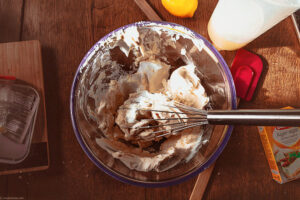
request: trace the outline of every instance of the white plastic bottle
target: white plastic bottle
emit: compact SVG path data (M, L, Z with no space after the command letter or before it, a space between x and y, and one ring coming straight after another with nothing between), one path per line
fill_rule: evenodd
M216 47L221 50L233 50L241 48L278 23L300 8L300 0L219 0L219 1L210 19L208 26L208 32L211 39Z

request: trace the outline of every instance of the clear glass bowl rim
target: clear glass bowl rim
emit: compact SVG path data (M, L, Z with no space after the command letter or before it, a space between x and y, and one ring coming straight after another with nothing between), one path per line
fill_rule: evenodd
M93 46L86 54L79 65L75 74L74 79L72 85L70 99L70 112L73 129L76 137L81 147L85 153L94 164L103 171L107 174L120 181L126 183L138 186L149 187L164 187L173 185L178 184L184 181L197 175L206 169L215 162L225 147L228 142L232 132L234 126L229 126L222 141L220 145L207 161L201 166L199 168L184 176L164 181L158 182L145 182L136 180L128 179L124 177L119 175L108 168L99 162L97 160L92 153L85 144L81 135L78 128L75 117L75 91L78 81L78 77L81 68L88 58L94 51L99 43L106 40L109 37L121 29L125 29L134 26L140 27L149 25L150 26L154 25L163 26L170 26L175 28L178 27L186 28L185 29L192 32L194 37L201 39L204 43L214 54L222 66L229 83L229 87L231 94L232 100L231 105L232 109L236 109L237 105L236 100L236 92L232 76L228 66L223 58L220 54L210 42L202 36L188 28L178 24L169 22L146 21L142 21L126 25L114 30L103 37L97 42Z

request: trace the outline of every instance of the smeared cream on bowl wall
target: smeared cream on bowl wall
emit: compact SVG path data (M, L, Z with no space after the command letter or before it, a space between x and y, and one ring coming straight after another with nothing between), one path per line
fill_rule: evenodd
M79 98L79 106L83 111L85 118L97 124L98 130L95 140L99 147L103 149L115 158L119 160L129 168L139 171L149 171L153 170L159 172L165 171L181 163L190 161L207 140L202 138L204 128L198 127L185 130L175 135L171 135L150 141L145 139L155 131L150 129L138 131L127 127L138 127L147 125L150 120L139 120L140 116L144 118L152 118L156 124L167 123L166 121L156 121L155 118L164 118L177 117L180 123L187 117L183 114L160 113L152 111L142 111L137 108L178 111L174 108L167 107L162 105L174 105L174 101L186 104L186 105L202 109L208 104L209 100L199 78L199 74L190 54L202 50L202 45L199 41L171 30L165 31L158 28L148 28L130 27L117 33L101 45L103 49L93 56L92 63L84 63L90 67L82 71L81 83L77 94ZM187 38L193 43L187 44L179 41ZM171 128L167 126L159 129L166 129ZM176 60L179 56L176 52L182 55Z

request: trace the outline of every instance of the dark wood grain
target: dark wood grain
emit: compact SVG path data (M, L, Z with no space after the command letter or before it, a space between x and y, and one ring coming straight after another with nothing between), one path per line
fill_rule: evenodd
M16 41L20 40L22 25L24 8L23 10L24 3L23 5L23 0L11 0L5 1L7 0L1 0L0 3L0 25L1 29L0 34L0 42L9 42Z
M0 37L0 42L37 39L41 41L44 72L46 103L50 148L51 165L49 171L18 175L0 176L0 196L22 196L27 199L145 199L188 199L195 183L195 178L178 185L166 188L146 188L137 187L118 182L104 173L94 166L81 149L74 136L69 117L69 97L72 80L78 65L89 48L98 40L106 34L119 27L126 24L147 19L140 9L134 4L133 0L83 0L79 1L63 0L31 0L21 1L9 1L13 4L8 5L5 0L1 0L0 5L5 5L0 10L0 16L8 9L15 8L19 9L18 19L22 18L20 12L24 8L23 21L18 20L12 24L8 21L1 20L0 26L12 26L14 31L19 31L17 35L11 31L4 37ZM229 143L218 160L204 196L205 199L294 199L300 196L300 181L295 181L282 185L275 183L272 179L256 127L249 127L237 126L234 131ZM262 56L265 60L266 70L253 101L240 103L242 108L276 108L288 105L300 107L300 60L299 56L300 48L290 19L286 19L248 45L247 49ZM150 4L164 20L184 25L196 31L207 38L207 23L218 0L199 0L199 7L192 19L180 19L170 15L162 6L159 0L147 0ZM235 52L221 52L229 66L234 58ZM0 35L4 33L0 30Z
M7 196L7 182L8 178L3 176L3 177L0 178L0 195L1 197L6 196Z

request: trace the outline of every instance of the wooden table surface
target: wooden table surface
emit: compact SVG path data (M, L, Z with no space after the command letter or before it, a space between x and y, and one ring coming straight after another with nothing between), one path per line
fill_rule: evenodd
M37 39L41 41L44 73L46 103L50 151L50 169L46 171L5 176L0 176L0 199L7 197L23 199L146 199L172 199L177 200L188 199L193 188L196 178L191 179L181 184L166 188L145 188L128 185L115 180L94 166L82 150L75 138L71 124L69 110L69 95L74 74L82 58L95 42L111 31L126 24L148 19L131 0L0 0L0 42L20 41ZM203 199L295 199L300 197L300 180L281 185L273 181L256 127L236 126L226 148L218 160ZM264 58L265 70L254 99L250 102L241 101L240 108L278 108L289 105L300 108L300 48L290 17L267 32L244 48L259 54ZM184 25L208 38L207 29L207 23L218 0L199 0L199 7L192 19L180 19L172 16L164 10L159 0L147 0L151 5L164 20ZM236 52L221 52L230 66Z

